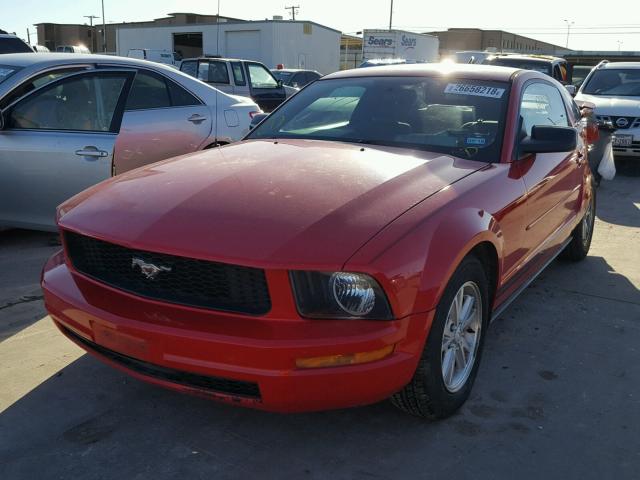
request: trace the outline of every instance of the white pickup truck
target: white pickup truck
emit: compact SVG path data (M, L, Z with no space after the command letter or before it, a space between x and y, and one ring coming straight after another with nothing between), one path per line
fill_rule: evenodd
M197 57L183 60L180 66L182 72L197 78L224 92L252 98L265 112L270 112L283 102L287 98L296 93L298 89L284 85L281 81L277 80L268 68L260 62L248 60L213 57Z

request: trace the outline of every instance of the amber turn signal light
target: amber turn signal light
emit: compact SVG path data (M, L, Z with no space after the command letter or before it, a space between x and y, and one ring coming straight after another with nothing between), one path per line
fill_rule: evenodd
M296 367L301 368L314 368L331 367L347 365L352 365L366 363L382 359L388 356L393 352L395 345L388 345L380 349L372 351L349 354L342 354L326 356L305 358L296 359Z

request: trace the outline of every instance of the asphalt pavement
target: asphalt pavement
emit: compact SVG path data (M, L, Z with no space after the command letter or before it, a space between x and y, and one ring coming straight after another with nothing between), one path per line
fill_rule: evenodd
M327 479L441 478L464 479L639 479L640 473L640 177L619 176L598 190L598 217L590 256L579 264L556 260L489 329L484 357L471 398L456 416L433 424L404 414L387 402L361 408L309 414L282 415L236 408L168 391L142 383L104 365L66 340L53 326L44 309L38 284L40 269L46 258L58 248L52 235L25 231L0 231L0 479L197 479L280 478Z

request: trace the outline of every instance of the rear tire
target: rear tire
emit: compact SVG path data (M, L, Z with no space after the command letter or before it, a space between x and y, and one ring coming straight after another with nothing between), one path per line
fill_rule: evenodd
M568 260L575 261L583 260L587 256L591 243L593 234L596 210L596 189L591 185L591 193L587 210L580 223L574 229L572 233L570 242L562 253L562 257Z
M480 363L489 316L489 292L487 276L481 262L474 255L464 259L450 280L436 309L435 317L418 366L410 383L402 390L391 397L392 403L409 414L433 420L448 417L457 411L468 398ZM456 316L459 321L453 321Z

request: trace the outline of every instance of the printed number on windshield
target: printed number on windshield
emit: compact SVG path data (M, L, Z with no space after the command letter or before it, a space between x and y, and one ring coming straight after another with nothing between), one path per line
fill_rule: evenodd
M501 88L479 85L451 83L449 83L445 88L444 93L464 95L469 95L496 98L502 98L505 89Z

